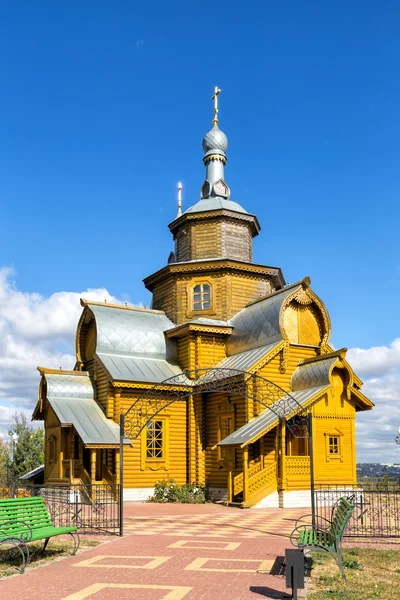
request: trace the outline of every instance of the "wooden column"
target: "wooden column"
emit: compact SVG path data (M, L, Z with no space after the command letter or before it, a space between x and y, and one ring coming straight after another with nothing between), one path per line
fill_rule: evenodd
M114 403L115 399L113 390L110 390L112 391L108 394L107 401L106 414L107 418L113 419L114 417Z
M114 392L114 420L119 426L120 422L120 418L121 400L121 390L117 388Z
M59 455L59 472L58 477L60 480L63 479L63 461L64 455L62 450L60 450Z
M285 490L287 486L286 483L286 425L281 422L279 424L279 490Z
M243 450L243 502L246 502L248 499L248 446L246 446Z
M116 471L115 476L115 480L118 485L120 482L120 453L119 449L117 450L115 450L115 469Z
M232 485L233 483L232 470L233 469L229 468L227 482L227 490L228 502L231 503L232 501Z
M195 428L194 405L194 400L193 395L189 395L187 403L187 482L190 483L197 482L196 471L197 454L196 451Z
M90 451L91 455L91 482L94 483L96 482L96 451L95 449L91 449Z

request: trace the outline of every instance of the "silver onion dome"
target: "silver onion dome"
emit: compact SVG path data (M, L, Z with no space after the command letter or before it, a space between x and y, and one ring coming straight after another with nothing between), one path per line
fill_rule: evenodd
M214 126L209 132L205 134L202 144L204 153L206 154L212 150L217 151L223 152L225 154L228 146L228 142L227 137L224 132L219 129L218 126Z

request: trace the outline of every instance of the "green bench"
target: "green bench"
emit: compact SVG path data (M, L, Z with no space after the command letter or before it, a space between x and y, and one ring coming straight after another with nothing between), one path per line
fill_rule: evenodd
M347 498L343 497L333 506L331 517L331 521L319 516L315 516L315 526L313 527L312 523L303 521L312 517L312 515L305 515L298 520L290 538L292 544L298 548L305 550L305 554L315 551L323 551L331 554L337 563L342 575L343 579L346 580L343 564L342 555L342 542L345 529L355 508L354 501L354 496Z
M55 536L67 534L71 535L74 541L73 556L77 552L80 541L76 526L70 526L54 527L46 507L43 497L39 496L33 497L0 499L0 544L6 544L16 547L20 553L22 558L22 564L19 572L23 573L30 557L29 548L27 544L34 541L45 540L42 552L43 554L50 538Z

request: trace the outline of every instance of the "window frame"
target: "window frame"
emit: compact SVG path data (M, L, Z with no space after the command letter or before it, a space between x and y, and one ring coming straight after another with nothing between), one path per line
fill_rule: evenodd
M235 413L233 405L232 408L233 409L221 411L218 417L218 432L217 436L219 442L226 437L235 431ZM230 462L233 470L235 467L235 458L236 453L234 448L228 446L222 447L217 445L217 460L220 468L228 468ZM224 430L224 422L228 422L231 421L231 429L230 433L226 434Z
M151 422L162 422L162 438L161 442L162 446L162 456L155 456L151 457L147 456L148 447L147 444L148 439L147 435L148 429L148 425L143 428L141 435L141 455L140 468L143 472L148 469L155 470L163 469L168 472L169 466L169 420L168 416L161 416L157 415Z
M343 444L342 440L343 434L342 432L335 428L325 432L325 441L326 461L329 462L334 461L338 461L343 462ZM332 453L330 448L334 446L333 445L337 446L337 453ZM337 440L336 444L331 444L331 439L335 439Z
M215 313L214 307L215 287L215 282L207 278L200 278L193 278L187 286L187 316L189 317L195 316L214 315ZM199 303L201 304L204 302L203 298L204 292L202 287L207 285L209 288L209 307L205 308L195 308L195 293L200 295ZM194 292L197 285L201 288L199 292Z

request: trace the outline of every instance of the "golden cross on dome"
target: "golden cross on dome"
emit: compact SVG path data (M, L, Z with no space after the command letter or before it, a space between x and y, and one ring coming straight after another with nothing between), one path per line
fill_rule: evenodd
M218 96L221 91L221 89L220 89L216 86L214 90L214 94L212 97L212 98L214 101L214 117L213 119L214 127L216 127L218 123Z

